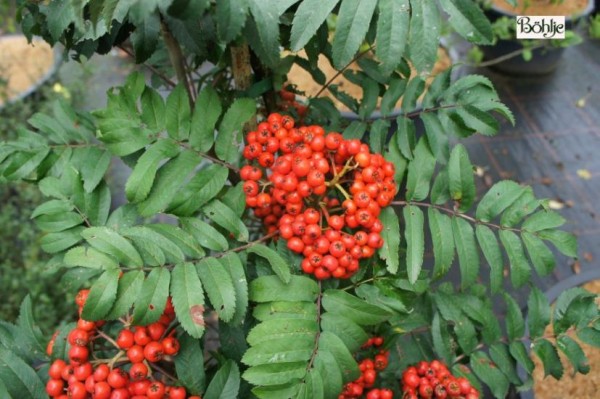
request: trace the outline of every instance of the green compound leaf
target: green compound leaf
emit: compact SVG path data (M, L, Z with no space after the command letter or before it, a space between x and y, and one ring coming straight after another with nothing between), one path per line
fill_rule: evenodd
M500 239L505 249L509 259L511 274L511 282L515 287L519 287L528 282L531 276L531 269L527 261L524 251L523 245L520 238L513 231L505 230L501 230L499 233Z
M400 262L399 256L400 238L400 233L398 217L395 211L392 207L388 207L381 210L380 219L383 225L383 229L381 235L384 243L379 252L379 257L385 261L388 271L393 274L397 273Z
M204 290L196 269L194 265L190 263L183 263L175 266L171 274L171 279L170 292L177 317L183 328L190 336L198 339L202 337L205 329L204 310Z
M410 163L408 167L407 189L406 196L407 200L419 201L424 199L428 196L431 182L430 182L434 172L436 160L431 153L425 139L420 139L414 151L414 159Z
M327 351L331 353L335 359L338 366L342 373L342 377L345 382L354 380L361 375L356 361L342 340L336 335L328 331L322 331L319 336L318 347L320 351Z
M469 41L478 44L491 44L494 37L491 24L488 19L477 4L469 0L441 0L440 2L444 10L450 16L449 21L454 30Z
M501 399L506 397L509 387L509 382L505 375L500 370L495 363L491 361L485 352L478 351L470 355L470 364L473 371L491 390L495 398Z
M535 213L524 221L522 228L530 232L536 232L544 230L548 230L557 228L563 225L567 221L560 214L554 211L550 210L542 210Z
M424 246L424 216L422 211L417 206L411 205L403 207L403 214L406 226L405 233L405 239L407 243L407 269L409 282L413 284L416 282L419 276L423 262Z
M319 287L315 281L305 276L298 276L292 275L288 283L283 282L278 276L271 275L269 276L261 276L251 281L249 285L249 296L252 301L262 303L278 301L286 301L295 302L299 301L314 302L317 298Z
M115 231L107 227L91 227L81 231L81 236L93 247L102 252L115 257L120 262L127 266L135 267L144 264L140 255L129 241Z
M135 302L133 316L133 323L139 325L146 325L154 322L159 319L165 308L169 293L170 277L170 273L168 269L164 267L159 267L153 269L148 275L142 285L140 293Z
M556 265L556 260L552 252L544 243L540 238L526 231L522 231L521 237L527 250L529 257L537 272L541 276L545 276L551 273L554 269Z
M237 364L231 360L227 360L216 373L207 388L203 396L204 399L224 399L237 398L240 385L240 373Z
M206 248L216 251L224 251L228 249L229 245L227 239L216 229L211 225L197 218L181 218L180 222L184 230L193 236L197 243Z
M273 340L260 343L248 349L242 358L242 362L249 366L272 364L278 365L282 363L299 362L304 362L304 368L306 368L306 363L311 357L314 347L314 337L306 336L294 340L293 345L290 345L290 340L286 338ZM263 385L271 385L269 384L260 384Z
M232 319L235 313L236 301L235 289L229 273L221 265L217 259L213 258L205 258L196 265L198 275L214 309L223 321L228 322Z
M473 171L473 166L470 161L466 148L461 144L457 144L450 154L448 166L449 188L451 198L460 203L459 210L463 212L467 211L474 202L476 194L476 190Z
M271 266L276 275L285 283L289 283L291 278L291 274L289 266L285 260L277 252L266 246L262 244L257 244L248 248L247 252L256 254L266 259Z
M501 289L503 280L503 271L504 267L502 253L496 237L490 228L482 224L478 224L476 228L476 237L483 254L490 268L490 287L492 292L496 293Z
M10 350L0 346L0 380L4 385L2 388L9 393L8 398L37 399L46 397L45 388L43 383L32 367Z
M111 269L104 272L92 286L82 312L81 317L86 320L95 321L104 319L106 315L110 312L116 299L117 295L118 282L120 273L120 269Z
M336 69L340 70L352 60L365 38L371 20L377 4L377 0L346 0L341 3L337 21L335 34L332 45L332 52L333 64Z
M567 357L573 366L574 371L573 375L577 373L585 374L589 373L590 369L589 361L586 355L578 343L567 335L561 335L557 341L557 346Z
M247 241L249 236L248 228L232 209L219 200L214 199L208 203L202 208L202 212L210 219L218 225L222 227L227 231L231 232L236 239L240 241Z
M501 181L492 186L488 192L484 196L479 203L476 212L476 218L485 222L489 222L501 213L520 197L525 190L525 188L512 181Z
M158 171L155 181L148 196L143 201L139 203L138 209L141 216L151 216L155 214L166 210L170 203L177 195L178 191L188 178L188 177L194 170L200 161L200 157L193 150L184 150L176 157L163 164Z
M217 93L209 84L199 94L195 106L191 122L190 145L194 148L202 152L208 151L214 143L215 137L215 127L222 111L222 106Z
M240 33L245 23L248 10L248 0L224 0L216 2L216 22L218 35L220 39L227 43L235 39Z
M504 295L504 299L507 305L506 326L507 333L510 340L513 341L523 337L525 330L525 325L523 316L520 308L516 301L509 295L505 293Z
M205 384L204 357L202 348L199 340L183 332L178 338L180 345L180 350L174 358L175 369L179 380L186 389L189 394L195 395L199 395L203 392Z
M316 34L318 29L325 21L327 17L340 0L304 0L298 7L294 15L291 32L290 45L292 51L296 52L304 48L311 38Z
M299 302L278 301L256 304L253 310L253 317L259 321L264 321L274 319L291 319L291 318L307 320L314 320L317 316L315 304L311 302Z
M475 236L471 224L464 219L457 217L452 217L452 226L455 244L457 251L461 275L461 286L466 287L473 284L476 280L479 273L479 256L475 240Z
M562 377L564 370L556 349L552 343L545 339L538 339L531 345L534 352L542 362L544 369L544 376L552 375L557 380Z
M280 59L279 38L279 15L277 7L279 0L249 0L249 7L253 17L253 24L248 23L246 27L255 26L256 30L255 41L248 35L247 39L255 52L260 56L262 62L269 67L275 67L278 63Z
M278 318L266 320L255 327L251 329L247 337L247 342L253 347L261 343L268 342L278 339L286 339L293 343L297 339L301 339L304 337L312 337L314 339L318 331L318 326L316 319L308 320L293 318Z
M238 255L234 253L229 253L219 259L219 262L222 266L230 275L235 291L235 298L236 302L235 307L235 312L230 323L233 325L240 324L245 318L248 306L249 295L248 292L248 284L245 269Z
M306 361L301 361L299 362L278 363L272 364L263 364L251 367L243 373L243 377L245 380L254 385L268 386L284 384L289 382L292 380L301 379L306 373Z
M133 203L137 203L146 199L155 181L156 173L160 164L163 160L172 158L179 153L179 147L173 141L165 139L160 139L149 147L138 160L125 186L125 192L128 200Z
M179 84L172 90L166 100L166 130L170 137L175 140L184 140L188 138L190 130L190 119L191 115L189 99L183 84Z
M391 313L378 306L368 303L342 290L337 290L329 289L323 294L322 303L323 307L328 311L344 315L359 325L372 325L380 323L391 317Z
M433 208L429 208L428 213L428 221L432 239L434 256L434 261L433 278L439 278L445 275L451 267L454 257L454 243L451 218L441 213L437 210Z
M118 283L116 298L111 310L105 318L108 320L115 320L125 315L130 310L139 294L144 280L144 272L140 270L135 270L123 274L119 280Z
M228 162L235 162L239 155L239 148L242 143L241 134L244 123L248 121L256 112L256 104L254 99L244 98L237 98L226 112L219 126L219 131L215 147L216 155L222 160Z
M577 257L577 253L578 247L576 237L572 234L565 231L557 230L544 230L539 232L538 231L538 236L543 239L549 241L562 253L567 256L575 258Z
M429 71L433 68L437 55L437 51L439 43L441 21L437 3L429 0L410 0L411 14L409 38L409 52L410 58L418 72Z
M321 317L321 326L324 331L328 331L334 334L342 340L347 348L353 353L359 350L362 345L367 341L368 337L367 333L357 324L344 315L340 315L329 312L325 312Z
M547 299L541 290L533 286L527 302L528 310L528 318L529 334L532 339L540 337L544 334L544 330L550 321L551 310Z
M390 74L401 61L407 41L409 28L410 9L408 0L380 0L378 3L378 13L376 38L377 42L376 52L377 58L381 61L380 68L384 75Z

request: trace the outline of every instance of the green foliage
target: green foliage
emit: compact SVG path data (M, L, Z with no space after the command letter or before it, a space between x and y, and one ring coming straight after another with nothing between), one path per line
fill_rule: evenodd
M20 21L26 34L38 33L51 43L62 42L77 58L123 46L152 71L152 85L141 72L132 72L122 86L109 89L106 107L87 114L59 102L50 113L37 113L0 146L0 179L35 184L46 199L30 213L43 235L39 246L54 257L48 264L72 287L92 286L82 315L89 320L118 319L130 311L134 323L149 324L159 318L171 296L182 346L173 371L188 391L209 398L337 398L345 384L360 376L354 354L372 334L381 334L392 352L390 372L382 377L389 386L395 386L404 366L437 356L452 365L455 372L487 385L495 397L504 397L510 384L525 389L534 366L522 341L529 339L547 374L560 378L563 366L556 364L558 351L565 353L578 372L587 372L585 357L569 333L575 333L583 342L598 342L598 309L594 307L594 296L582 290L568 291L559 298L554 313L540 290L530 286L532 271L545 276L555 266L553 247L567 256L578 256L574 235L559 229L566 221L535 197L531 189L510 181L499 181L478 199L468 149L455 141L474 134L494 135L500 126L497 116L515 123L512 113L500 100L490 80L471 74L452 82L450 69L438 75L427 88L424 81L436 58L443 10L456 32L475 43L490 43L493 29L474 2L454 0L433 1L418 0L320 1L195 1L175 0L139 2L97 0L66 2L22 3ZM361 260L360 269L351 279L318 282L302 274L299 257L286 248L285 240L265 233L245 206L245 192L239 178L244 135L282 105L277 96L294 62L311 72L314 79L357 114L357 121L344 121L328 99L308 99L305 110L293 102L286 105L306 122L342 132L345 138L363 139L395 165L394 178L400 188L392 205L381 211L383 245L372 258ZM0 323L0 360L20 368L0 375L1 389L27 397L38 383L10 378L15 374L29 378L28 364L37 359L44 340L33 324L27 300L17 324ZM106 178L114 158L121 158L131 169L124 188L127 203L116 208ZM316 61L323 55L348 79L363 88L362 98L354 98L326 80ZM512 286L528 290L527 317L506 289ZM506 319L497 318L494 305L502 298L507 305ZM211 347L206 326L218 331L220 347ZM555 325L556 341L549 340L542 333L548 324ZM425 134L416 134L415 117L424 122ZM353 60L361 67L357 73L344 71ZM528 372L524 382L515 371L518 364ZM489 278L482 277L482 259L489 265ZM384 119L373 120L378 102ZM65 355L65 345L59 343L55 357ZM432 266L425 261L426 252L433 252ZM410 63L420 74L410 79Z

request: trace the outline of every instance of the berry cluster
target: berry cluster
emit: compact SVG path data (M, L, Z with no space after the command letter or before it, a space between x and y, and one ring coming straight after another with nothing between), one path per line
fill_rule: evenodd
M372 388L377 378L377 372L382 371L388 366L389 351L380 349L384 341L382 337L371 337L362 347L362 349L375 348L375 353L374 357L366 357L359 362L359 368L361 372L361 376L357 379L345 385L343 390L337 399L354 399L361 398L364 394L367 399L393 399L393 393L391 390L382 388Z
M174 337L175 329L169 332L168 328L175 317L174 309L169 299L165 310L158 321L147 326L135 326L132 331L129 325L124 324L115 341L101 328L105 325L104 321L92 322L79 318L76 327L70 331L67 338L70 346L68 353L68 363L61 359L57 359L52 362L48 371L50 378L46 385L46 392L51 398L67 399L200 399L200 396L189 396L183 387L169 385L159 371L163 369L155 366L162 361L172 361L171 356L176 355L179 350L179 341ZM80 290L75 301L79 308L80 316L90 290ZM116 352L113 358L107 359L96 359L99 354ZM51 356L57 334L55 333L48 346L47 351Z
M473 399L479 399L479 393L470 383L465 377L454 377L443 363L437 360L434 360L430 362L420 361L416 366L412 366L406 369L402 375L402 390L404 394L403 398L410 399L427 398L444 399L448 398Z
M249 163L240 169L247 207L252 208L256 217L261 218L269 234L279 231L279 235L287 241L288 249L303 254L302 268L305 273L314 274L317 279L338 278L350 278L358 269L360 259L370 257L384 244L380 234L383 228L379 216L382 208L390 204L396 192L394 179L395 167L379 154L371 153L367 145L357 140L345 140L340 133L327 133L318 125L296 127L293 118L274 113L246 136L247 144L242 153Z

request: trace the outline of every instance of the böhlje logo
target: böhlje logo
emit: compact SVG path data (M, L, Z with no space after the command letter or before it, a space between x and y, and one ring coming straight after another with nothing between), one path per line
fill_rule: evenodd
M516 35L517 39L565 39L565 16L516 16Z

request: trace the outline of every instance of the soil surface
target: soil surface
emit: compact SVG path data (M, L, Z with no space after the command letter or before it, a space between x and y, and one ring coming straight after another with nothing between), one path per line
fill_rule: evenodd
M307 97L315 97L323 86L314 81L309 73L297 65L293 65L288 75L288 83L295 85L298 90L305 93ZM438 58L434 67L426 81L427 86L436 75L450 67L452 62L445 48L441 47L438 50ZM362 88L346 79L341 74L331 83L339 86L340 90L345 92L353 97L358 99L362 98ZM329 62L326 57L320 55L318 65L326 77L326 82L334 76L338 72ZM318 96L331 98L336 108L342 111L350 111L347 107L335 98L328 90L325 90ZM360 69L357 63L353 63L346 69L356 71ZM417 75L414 70L412 76Z
M541 16L556 16L560 15L569 16L575 16L582 13L588 7L588 0L566 0L557 2L554 0L517 0L517 7L513 7L505 0L492 0L492 4L498 9L516 15Z
M30 45L26 38L20 35L10 36L0 37L0 107L6 102L13 99L39 81L50 71L55 62L55 56L52 49L48 44L41 40L34 40Z
M533 376L534 378L534 391L536 399L562 399L566 398L579 399L595 399L599 397L600 387L600 349L582 343L578 341L588 358L591 370L587 375L578 374L572 378L573 368L567 358L559 351L560 358L564 368L564 374L562 379L558 381L551 377L544 378L543 367L537 356L533 359L536 366ZM595 293L600 294L600 280L595 280L584 285L583 288ZM546 329L546 334L552 334L552 327Z

